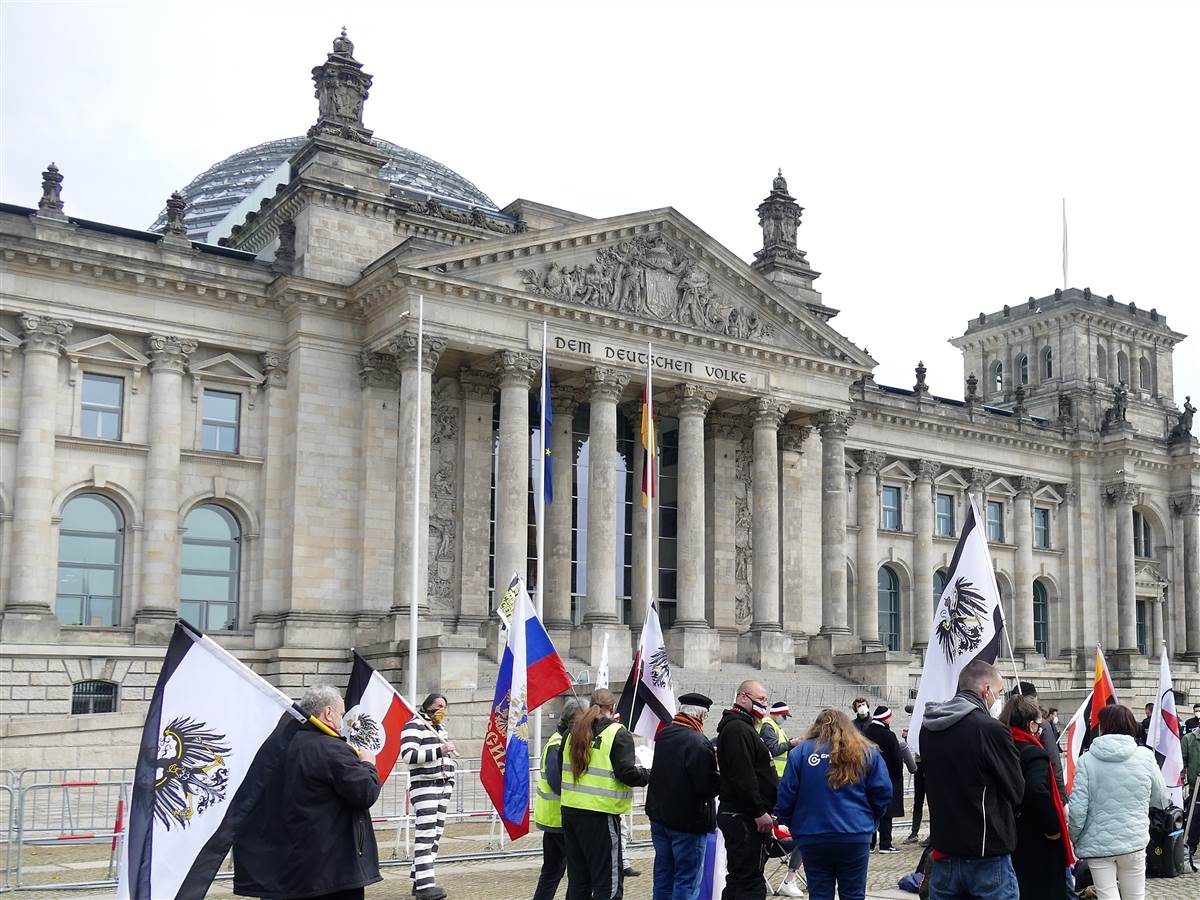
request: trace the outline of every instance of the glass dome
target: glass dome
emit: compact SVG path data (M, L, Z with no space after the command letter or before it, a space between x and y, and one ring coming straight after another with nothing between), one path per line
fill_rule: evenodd
M227 215L253 193L270 196L276 184L287 182L287 161L306 141L306 137L299 136L263 143L233 154L194 178L181 192L188 206L184 218L189 237L194 241L211 242L228 233L233 223L223 222ZM428 196L465 207L497 212L495 204L472 183L447 167L423 155L383 140L375 139L371 143L391 157L381 170L381 175L404 193L422 199ZM165 228L166 213L164 208L150 227L151 231L160 232Z

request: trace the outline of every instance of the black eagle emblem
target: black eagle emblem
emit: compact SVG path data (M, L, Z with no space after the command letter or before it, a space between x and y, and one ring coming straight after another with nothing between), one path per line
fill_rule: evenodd
M670 680L670 666L666 649L661 647L651 654L648 660L649 673L652 684L657 688L662 688L668 685Z
M232 749L225 736L209 728L206 723L186 717L176 717L164 728L159 742L156 770L154 816L169 830L173 827L187 828L193 819L214 805L224 801L229 781L229 771L225 761Z
M982 642L985 628L985 616L988 604L986 599L966 577L959 577L951 588L943 597L939 605L937 614L936 635L948 663L952 663L956 656L978 649Z
M379 723L367 713L358 709L353 709L347 714L344 721L344 733L348 744L356 750L366 750L370 752L377 752L383 747L383 730Z

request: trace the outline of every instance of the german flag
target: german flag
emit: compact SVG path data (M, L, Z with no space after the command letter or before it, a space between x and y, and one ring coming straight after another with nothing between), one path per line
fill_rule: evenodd
M1118 703L1114 686L1101 649L1097 645L1094 673L1094 686L1070 722L1066 731L1067 758L1066 763L1066 785L1069 793L1072 787L1075 771L1081 754L1088 749L1094 737L1098 735L1099 712L1102 707Z
M643 456L642 503L643 509L648 508L650 501L655 495L654 461L656 457L655 436L653 417L653 404L651 392L651 380L650 369L648 364L646 382L643 395L641 427L641 437L644 455Z

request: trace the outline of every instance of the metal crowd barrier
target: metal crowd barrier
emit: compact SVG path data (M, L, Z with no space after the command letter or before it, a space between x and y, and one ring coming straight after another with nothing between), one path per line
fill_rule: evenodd
M4 860L2 874L0 878L0 892L6 892L13 889L13 848L15 836L14 826L17 803L17 794L14 786L11 782L5 783L0 783L0 801L3 805L3 814L0 818L4 823Z

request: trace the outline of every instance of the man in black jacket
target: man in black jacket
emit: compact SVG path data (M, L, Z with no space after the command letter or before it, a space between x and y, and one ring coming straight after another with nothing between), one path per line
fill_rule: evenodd
M929 899L972 898L979 900L1017 900L1018 888L1010 857L1016 846L1015 810L1023 798L1024 783L1018 753L1008 729L995 719L1003 699L1002 679L996 667L977 659L963 668L958 681L958 693L948 702L926 704L918 748L928 771L936 774L926 781L931 823L931 841L936 860L930 878Z
M727 858L727 871L722 900L766 900L766 883L763 876L765 846L773 825L772 812L776 800L777 778L768 752L757 731L758 721L767 714L767 690L759 681L747 680L739 686L733 706L725 712L719 725L716 747L720 777L718 824L724 838Z
M256 835L244 835L235 846L235 866L243 869L235 874L235 894L271 899L305 897L314 900L363 900L365 886L380 881L377 846L369 811L381 791L374 753L353 750L338 733L344 713L344 702L339 692L328 684L310 687L298 703L300 710L320 721L328 731L310 723L300 727L291 741L282 765L265 788L261 809L269 814L254 819L264 826Z
M697 692L679 696L679 710L672 722L657 735L646 803L646 814L651 824L651 834L655 850L653 895L661 898L694 897L703 874L704 853L708 834L716 828L715 798L721 787L713 746L703 733L704 722L712 703L711 699Z
M904 816L903 795L903 781L904 761L898 738L891 729L890 724L893 714L886 705L878 705L862 734L876 745L887 767L892 786L892 801L886 813L879 821L878 836L878 848L880 853L897 853L900 849L894 846L892 831L893 818ZM873 836L872 849L876 845Z

